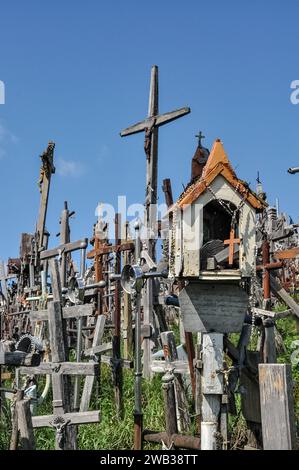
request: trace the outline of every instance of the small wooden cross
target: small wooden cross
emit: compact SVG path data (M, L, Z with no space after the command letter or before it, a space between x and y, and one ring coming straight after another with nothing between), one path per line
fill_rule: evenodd
M234 245L236 244L240 244L241 241L240 238L235 238L235 230L232 228L231 227L230 234L230 238L226 240L224 240L224 244L227 245L229 245L229 251L228 262L230 266L233 265L234 251Z

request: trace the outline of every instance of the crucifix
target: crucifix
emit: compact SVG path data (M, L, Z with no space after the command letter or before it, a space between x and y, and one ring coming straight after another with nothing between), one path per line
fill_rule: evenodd
M116 240L114 245L109 244L107 238L105 234L107 227L103 225L103 222L99 219L96 225L95 231L94 242L94 247L91 251L87 253L87 259L94 259L95 282L99 282L104 280L103 266L104 262L104 257L112 253L123 253L127 251L129 252L133 250L135 245L133 241L128 242L126 241L122 243L120 240ZM102 302L102 290L99 291L98 309L98 313L101 314L103 313Z
M224 244L229 246L228 263L231 267L233 265L234 259L234 254L235 250L234 249L234 245L238 244L242 243L241 242L240 238L235 238L235 232L234 228L231 228L230 233L230 238L226 240L224 240Z
M42 164L40 172L39 185L41 195L39 212L36 230L36 243L39 250L43 247L45 227L46 216L48 204L48 200L50 187L51 177L55 172L55 167L53 161L54 157L54 153L55 143L50 141L47 148L40 157L42 161Z
M155 261L155 240L154 235L157 222L157 215L156 211L157 199L158 154L158 129L162 126L190 113L190 107L181 108L174 111L163 114L159 114L158 98L158 68L155 64L151 70L151 76L148 115L145 120L140 122L121 131L120 136L123 137L141 132L145 132L145 137L144 148L146 156L146 188L145 211L145 226L147 235L145 241L148 253L152 260ZM152 279L148 279L146 284L145 293L143 298L144 314L144 324L149 326L153 321L153 283ZM146 378L151 378L151 370L150 366L151 358L152 341L150 337L144 339L144 364L143 371Z
M262 244L262 265L255 266L257 271L262 271L262 282L264 299L264 303L263 308L266 310L270 310L271 293L270 290L271 287L270 282L270 271L274 269L280 269L283 265L281 261L275 262L270 262L270 248L269 241L265 238ZM275 334L274 323L273 319L266 317L263 321L264 327L265 327L264 331L263 352L263 359L265 363L276 363L277 361L275 339Z
M71 412L70 395L70 389L67 377L81 375L92 376L98 374L99 370L98 364L82 362L68 362L68 350L66 338L66 330L65 319L74 317L78 318L83 315L92 315L92 305L80 305L73 307L62 308L62 299L59 269L57 260L53 259L49 260L51 277L53 296L53 302L49 303L47 314L47 318L45 318L45 312L41 311L31 312L32 319L47 319L49 328L51 355L51 362L43 362L37 367L20 367L20 374L38 375L51 374L52 379L53 401L53 414L44 416L34 416L32 420L34 428L47 427L51 427L55 429L56 433L56 439L55 448L59 450L75 449L76 445L76 439L74 433L74 429L72 425L99 422L99 411L94 411L81 413Z
M201 144L202 139L205 139L205 137L202 132L203 131L199 131L199 134L195 135L196 138L198 138L198 146L200 147L202 146L202 142Z

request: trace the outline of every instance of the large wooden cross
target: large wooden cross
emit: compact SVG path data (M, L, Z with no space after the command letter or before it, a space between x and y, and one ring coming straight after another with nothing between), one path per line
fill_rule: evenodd
M144 148L146 156L146 195L145 206L146 210L145 217L145 225L147 232L147 238L146 242L148 254L154 262L155 260L155 240L153 233L155 232L157 215L156 210L157 196L158 158L158 128L190 113L190 107L181 108L174 111L163 114L159 114L158 92L158 68L155 64L151 70L151 76L148 115L146 119L131 126L121 131L120 135L123 137L141 132L145 132L145 139ZM144 308L144 325L150 325L153 320L153 283L152 279L148 279L146 285L143 302ZM151 377L151 371L150 367L152 343L151 338L144 338L144 366L143 371L146 378Z
M231 267L233 264L234 258L234 254L235 250L234 249L234 245L239 244L240 244L241 241L240 238L235 238L235 230L232 228L231 227L230 234L230 238L226 240L224 240L224 244L229 246L229 251L228 262Z
M92 305L80 305L73 307L62 308L62 301L59 269L57 260L52 258L49 262L50 266L53 296L53 302L49 303L48 310L46 319L43 312L38 311L30 313L31 319L39 319L48 320L50 338L51 358L52 362L41 363L38 367L20 367L20 374L38 375L51 374L52 379L53 401L53 414L44 416L34 416L32 420L34 428L47 427L51 427L55 429L56 433L56 440L55 449L60 450L75 449L75 440L72 425L99 422L99 411L94 411L81 413L71 412L70 395L70 388L67 380L67 376L90 375L96 375L99 371L99 367L97 363L75 362L68 362L67 342L65 332L65 319L72 317L79 317L83 315L91 315L92 311Z

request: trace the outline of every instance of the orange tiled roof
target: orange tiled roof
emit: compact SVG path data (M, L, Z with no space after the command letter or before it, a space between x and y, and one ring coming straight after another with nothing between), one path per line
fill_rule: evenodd
M254 193L249 189L248 185L238 178L235 173L225 152L222 142L218 138L214 143L214 144L202 174L202 177L189 186L181 196L177 203L178 207L183 208L183 206L188 205L195 201L206 189L218 175L223 176L236 190L243 197L245 196L246 201L253 207L256 209L261 209L267 205L264 201L263 201Z

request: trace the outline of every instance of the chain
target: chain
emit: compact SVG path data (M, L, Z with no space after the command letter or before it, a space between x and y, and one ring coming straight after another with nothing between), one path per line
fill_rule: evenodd
M214 191L211 186L206 186L206 189L213 195L214 199L218 201L219 203L230 216L233 216L234 212L235 211L232 211L229 205L223 200L217 197L216 193Z

